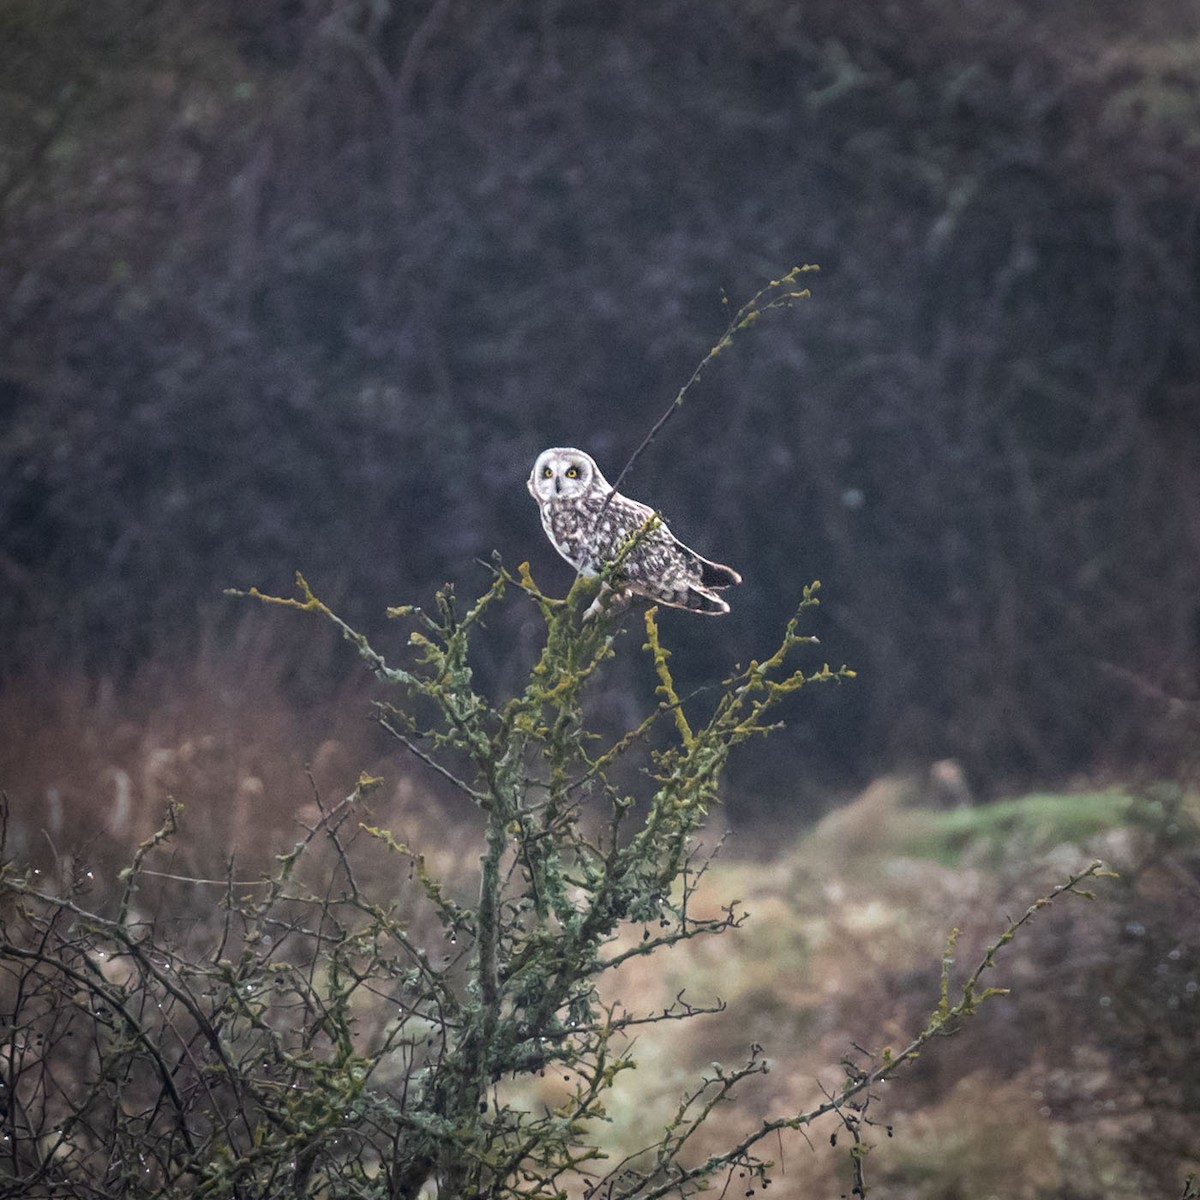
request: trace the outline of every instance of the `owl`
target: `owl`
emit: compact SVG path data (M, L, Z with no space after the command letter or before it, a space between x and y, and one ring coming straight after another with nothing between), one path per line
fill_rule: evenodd
M580 449L556 447L544 450L537 458L527 486L539 506L543 527L554 548L583 576L596 576L655 515L654 510L613 490L593 459ZM631 592L661 604L710 615L727 613L730 606L716 591L741 582L741 576L730 567L707 560L680 542L659 517L628 552L610 586L625 600Z

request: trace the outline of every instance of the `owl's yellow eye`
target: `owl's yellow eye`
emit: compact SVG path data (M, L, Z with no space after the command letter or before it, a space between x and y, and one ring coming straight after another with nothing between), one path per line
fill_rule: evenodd
M553 469L547 466L543 470L542 474L542 478L549 479L553 476Z
M580 476L580 469L576 466L569 466L565 473L568 478L575 479Z

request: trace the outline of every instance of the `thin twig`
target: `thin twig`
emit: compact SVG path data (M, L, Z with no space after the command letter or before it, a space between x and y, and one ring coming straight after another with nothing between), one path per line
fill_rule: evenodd
M797 278L800 274L818 270L816 266L808 264L800 267L795 267L780 279L771 281L761 289L735 313L723 333L696 365L689 377L679 389L671 402L630 457L618 475L603 503L598 518L602 516L636 461L682 404L688 392L699 380L709 363L731 344L737 333L754 323L763 312L776 308L791 307L796 300L810 296L808 289L798 289L794 287Z

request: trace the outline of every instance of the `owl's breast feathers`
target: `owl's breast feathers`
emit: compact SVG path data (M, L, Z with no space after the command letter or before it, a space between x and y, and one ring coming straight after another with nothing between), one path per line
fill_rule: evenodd
M550 497L542 507L542 521L550 540L562 556L580 572L587 575L598 574L604 564L613 559L627 538L638 530L653 513L650 509L617 496L605 507L603 494L579 497Z

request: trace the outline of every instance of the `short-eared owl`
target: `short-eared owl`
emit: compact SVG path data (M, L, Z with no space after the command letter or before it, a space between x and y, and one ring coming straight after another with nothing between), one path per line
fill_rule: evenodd
M537 458L527 488L539 505L543 527L556 550L582 575L595 577L654 516L654 509L614 492L593 459L580 449L556 447L544 450ZM677 540L660 518L632 547L611 584L623 597L633 592L658 603L706 614L727 613L730 607L715 591L741 582L740 574L726 566L707 560Z

